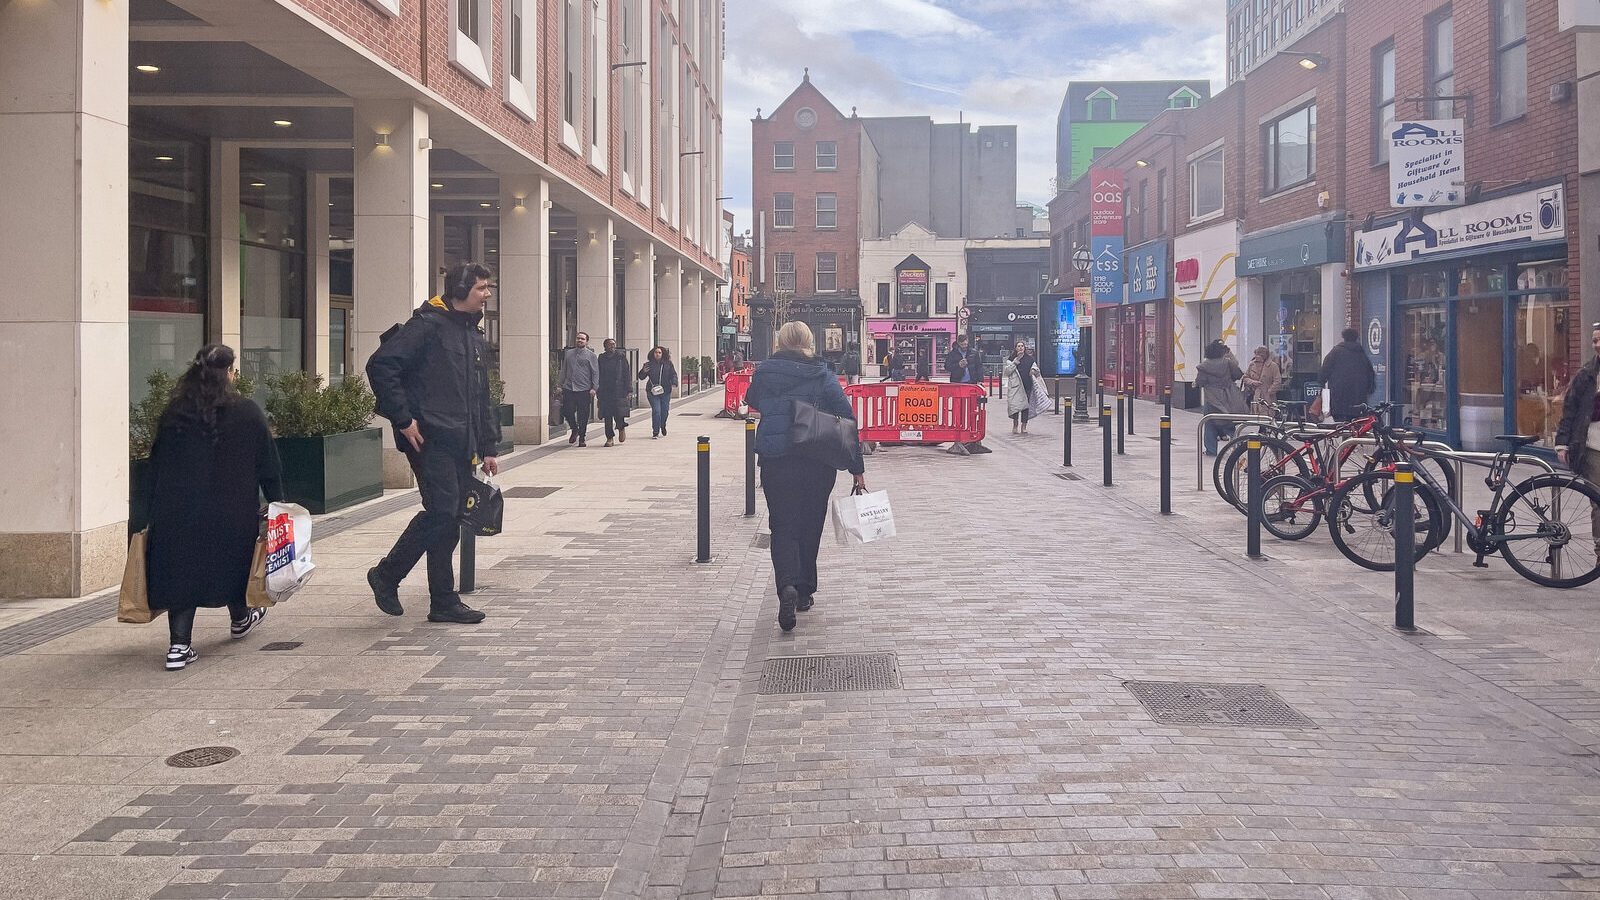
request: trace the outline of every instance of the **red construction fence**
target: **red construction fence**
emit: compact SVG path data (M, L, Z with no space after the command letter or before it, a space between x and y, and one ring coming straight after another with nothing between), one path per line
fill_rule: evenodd
M844 389L855 411L860 439L865 442L916 444L966 443L981 441L986 433L986 390L979 385L938 382L882 382L849 385Z

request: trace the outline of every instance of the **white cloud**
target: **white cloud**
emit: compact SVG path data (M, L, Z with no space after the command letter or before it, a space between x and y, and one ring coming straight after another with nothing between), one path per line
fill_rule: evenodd
M917 39L940 37L975 37L983 34L983 29L967 19L926 0L767 0L766 7L792 15L801 31L805 35L846 34L875 32Z

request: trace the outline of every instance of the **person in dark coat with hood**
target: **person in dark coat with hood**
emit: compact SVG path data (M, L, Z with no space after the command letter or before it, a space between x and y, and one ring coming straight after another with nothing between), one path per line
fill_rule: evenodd
M468 481L479 462L490 476L497 473L498 420L491 405L488 384L489 348L481 330L482 310L492 294L491 271L479 263L460 263L447 270L446 293L422 304L405 324L391 329L365 367L376 399L377 414L391 421L397 443L417 478L423 506L386 556L368 571L367 578L380 611L396 617L404 612L398 596L398 586L425 554L426 558L431 622L477 624L485 614L464 604L456 591L453 554L460 535L458 522Z
M794 400L811 401L820 411L853 419L854 412L836 378L816 356L813 333L804 322L795 321L785 324L777 334L778 351L756 369L747 393L749 407L762 413L754 445L761 470L761 483L768 509L771 534L770 550L779 602L778 623L783 632L794 629L797 611L810 610L819 584L817 557L837 471L827 463L793 454L789 433L794 420ZM865 491L864 465L858 445L850 466L854 490Z
M280 460L265 416L260 407L235 391L234 350L216 343L202 348L178 383L161 419L151 453L153 480L146 552L148 598L151 609L168 612L170 646L164 667L180 671L199 657L193 648L192 630L197 608L229 608L234 639L245 637L265 616L266 609L249 609L245 596L262 514L258 493L270 501L282 500Z
M1600 485L1600 392L1596 389L1600 378L1600 322L1591 327L1591 345L1596 354L1574 374L1564 398L1561 418L1555 435L1556 453L1560 462L1585 479ZM1600 507L1591 507L1591 527L1596 555L1600 560Z
M598 356L599 378L597 393L600 414L603 420L607 447L626 441L626 430L631 409L629 400L634 382L626 353L618 349L614 339L608 338L603 341L604 352Z
M1342 333L1342 341L1326 354L1321 368L1320 379L1329 392L1329 414L1338 421L1347 421L1354 418L1376 389L1375 371L1365 350L1359 343L1359 333L1353 328L1346 328Z

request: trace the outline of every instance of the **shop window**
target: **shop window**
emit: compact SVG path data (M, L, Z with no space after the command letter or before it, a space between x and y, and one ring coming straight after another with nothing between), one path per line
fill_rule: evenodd
M816 288L817 293L831 293L837 291L837 254L833 252L816 253L816 268L815 272Z
M1198 221L1221 213L1224 205L1224 149L1219 147L1190 162L1191 208L1191 221Z
M1372 157L1375 165L1387 162L1389 155L1389 128L1395 119L1396 105L1395 66L1395 44L1391 41L1374 49L1372 62L1373 146Z
M1514 286L1518 292L1513 301L1511 344L1515 359L1514 386L1515 390L1514 429L1517 433L1539 435L1544 446L1553 446L1555 433L1563 411L1563 403L1572 373L1568 364L1570 322L1566 286L1566 268L1562 262L1531 262L1516 266ZM1583 340L1589 335L1587 327L1579 325Z
M1430 95L1437 98L1455 95L1453 48L1453 17L1448 7L1429 23L1428 63ZM1445 119L1454 117L1454 100L1436 100L1433 104L1432 114L1434 118Z
M815 168L819 171L831 171L837 169L837 141L819 141L816 145L816 151Z
M241 322L240 371L255 378L300 370L304 364L303 338L306 303L305 274L305 175L299 171L283 168L263 155L245 151L241 153L240 260Z
M774 194L773 214L774 218L774 228L785 229L792 229L795 223L794 208L794 193L783 192Z
M1271 122L1265 129L1266 163L1266 191L1270 193L1284 190L1313 180L1316 174L1315 142L1316 138L1316 105L1312 104L1289 113Z
M877 298L876 307L878 315L886 316L891 314L890 295L890 284L881 282L877 284Z
M773 143L773 169L778 170L792 170L795 166L795 146L793 141L778 141Z
M819 193L816 197L816 229L821 230L831 230L837 228L837 196L833 193Z
M1447 363L1444 353L1447 342L1447 308L1444 302L1435 301L1408 305L1402 308L1400 346L1404 356L1401 387L1401 421L1409 426L1424 429L1441 434L1447 431L1446 406L1446 385Z
M934 313L937 315L948 315L950 311L949 308L949 284L945 282L935 283L935 306Z
M1527 112L1527 44L1525 0L1496 0L1495 39L1495 123L1507 122Z
M776 289L780 292L792 294L796 289L795 256L793 252L777 252L775 266L776 278Z
M129 137L129 376L130 402L145 395L148 376L161 369L176 375L206 341L206 311L209 302L207 152L205 144L155 135L135 129Z

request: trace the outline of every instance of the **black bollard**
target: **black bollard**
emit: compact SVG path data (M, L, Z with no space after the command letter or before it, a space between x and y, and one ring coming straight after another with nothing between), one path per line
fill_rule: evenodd
M1404 631L1415 631L1414 608L1415 518L1413 506L1414 478L1412 464L1405 462L1396 463L1394 475L1394 488L1391 494L1395 552L1395 628Z
M460 570L458 582L458 593L465 594L472 594L475 590L475 534L465 526L461 526L459 547L460 557Z
M1063 467L1072 467L1072 435L1073 413L1073 399L1070 395L1066 400L1065 414L1063 418Z
M1061 380L1057 377L1054 381L1054 414L1060 415L1062 411L1061 406Z
M1133 385L1130 384L1127 389L1127 434L1134 434L1134 423L1133 419L1134 411L1134 400L1137 395Z
M1169 383L1163 391L1164 415L1170 418L1172 411L1172 387Z
M1170 416L1165 415L1161 417L1159 428L1160 452L1160 511L1162 515L1172 515L1171 498L1171 421Z
M1103 465L1103 485L1109 487L1113 485L1112 472L1112 455L1111 408L1109 404L1103 404L1101 408L1100 423L1102 433Z
M756 515L756 457L754 446L757 424L753 418L747 418L745 433L745 448L746 452L745 467L746 484L745 489L745 517L752 517Z
M1124 429L1125 413L1124 408L1126 401L1125 395L1118 391L1116 409L1116 451L1118 455L1125 455L1124 438Z
M1247 501L1248 511L1247 556L1251 559L1261 559L1261 499L1260 461L1262 442L1258 439L1249 439L1247 443Z
M696 563L709 563L711 558L710 547L710 445L709 436L698 436L697 441L697 547Z

